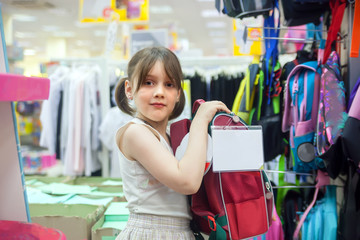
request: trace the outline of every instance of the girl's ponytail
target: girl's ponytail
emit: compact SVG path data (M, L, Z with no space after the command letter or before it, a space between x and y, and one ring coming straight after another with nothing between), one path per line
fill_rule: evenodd
M134 115L135 111L133 108L131 108L127 97L125 93L125 81L129 79L126 77L121 79L120 80L117 85L115 91L115 98L117 105L120 109L122 111L132 116Z

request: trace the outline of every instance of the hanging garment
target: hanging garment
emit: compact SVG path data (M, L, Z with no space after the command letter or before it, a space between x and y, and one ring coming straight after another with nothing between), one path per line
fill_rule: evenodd
M336 186L328 185L326 188L324 197L316 202L316 205L312 208L307 216L301 229L302 240L336 240L337 230L337 219L338 221L336 206Z
M63 86L63 81L67 76L70 70L68 67L60 66L54 73L49 76L50 81L51 81L49 94L49 98L43 101L40 115L40 119L42 126L40 137L39 145L48 149L51 155L52 154L56 153L56 146L57 140L56 140L58 124L58 110L60 102L60 97ZM61 158L58 154L56 158Z
M338 240L351 240L356 239L356 240L360 239L360 230L359 226L360 218L360 209L359 205L360 201L360 174L358 171L358 167L351 163L350 164L348 176L346 187L346 191L345 202L340 211L340 217L338 231Z
M100 125L99 130L99 137L103 145L109 150L111 154L110 161L110 177L121 177L120 170L119 158L117 150L117 146L116 144L115 137L117 130L128 122L133 118L129 115L124 113L117 107L112 107L105 116Z

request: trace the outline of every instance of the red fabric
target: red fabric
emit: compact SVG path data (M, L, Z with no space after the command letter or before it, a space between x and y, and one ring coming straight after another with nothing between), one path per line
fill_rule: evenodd
M178 121L170 125L170 126L171 146L175 155L177 147L181 144L181 142L185 135L189 132L191 121L188 119L185 119Z
M359 1L355 1L354 14L353 24L352 33L352 40L351 44L350 57L355 57L356 59L359 55L360 39L360 5Z
M0 239L23 239L44 240L42 239L51 240L66 240L66 236L59 230L51 228L47 228L35 223L30 223L15 221L6 221L2 220L4 221L0 221Z
M266 214L267 212L265 201L266 202L263 190L263 184L261 174L259 171L250 172L229 172L221 174L221 178L224 201L228 216L232 239L241 239L265 233L269 227L268 221L272 220L267 218Z
M343 16L346 5L347 0L330 0L330 5L332 16L331 24L328 33L325 48L323 60L322 60L324 65L325 64L332 50L331 47L332 43L337 40L337 35L340 29Z
M264 188L260 171L229 172L221 173L215 173L211 170L205 176L200 189L196 194L192 195L192 201L191 208L194 217L200 226L200 230L208 234L211 232L206 216L214 217L215 215L224 216L226 210L228 221L231 231L231 239L241 239L256 236L267 232L272 219L272 201L266 202L264 194ZM223 227L227 233L227 238L230 239L228 230L228 226ZM224 206L221 193L222 191L225 207ZM221 186L219 180L221 176Z

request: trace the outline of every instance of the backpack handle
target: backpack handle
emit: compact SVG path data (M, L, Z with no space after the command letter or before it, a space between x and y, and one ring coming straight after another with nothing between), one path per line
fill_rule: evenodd
M194 103L192 109L192 111L193 117L202 103L205 103L205 100L201 99L197 99Z

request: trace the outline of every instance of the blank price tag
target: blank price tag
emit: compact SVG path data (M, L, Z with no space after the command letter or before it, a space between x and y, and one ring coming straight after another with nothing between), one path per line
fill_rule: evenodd
M222 127L214 126L210 129L212 130L213 156L213 172L226 171L258 170L263 166L264 162L262 131L261 126L237 127Z

